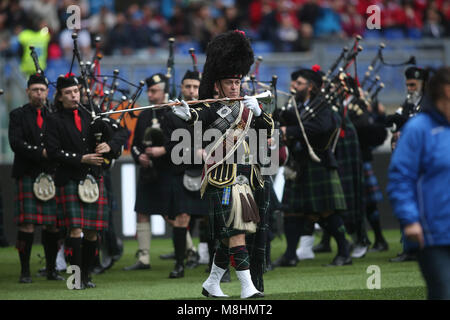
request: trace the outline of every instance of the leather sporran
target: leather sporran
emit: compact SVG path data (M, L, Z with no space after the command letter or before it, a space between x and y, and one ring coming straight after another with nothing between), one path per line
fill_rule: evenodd
M45 202L55 197L56 190L54 182L51 176L45 173L41 173L35 180L33 184L33 192L37 199L38 199Z
M87 203L95 203L99 198L99 188L97 182L93 176L89 174L88 174L85 179L79 182L78 189L78 194L81 201Z
M199 191L201 187L202 170L200 169L188 169L190 170L186 170L183 176L183 184L185 188L189 191Z
M284 168L284 174L285 180L289 180L294 181L297 177L297 173L294 168L291 167L286 165Z

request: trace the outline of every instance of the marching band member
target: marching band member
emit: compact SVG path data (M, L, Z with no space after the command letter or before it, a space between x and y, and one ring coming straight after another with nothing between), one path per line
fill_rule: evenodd
M214 128L221 132L221 137L208 152L202 178L201 194L206 196L209 202L209 224L212 237L220 241L216 250L209 277L202 285L202 294L208 297L226 297L220 287L220 281L227 268L230 261L241 284L241 298L262 297L264 288L261 270L265 270L264 243L267 225L265 217L269 199L268 188L264 188L264 180L261 175L259 164L249 162L249 146L245 139L249 129L267 130L270 137L273 130L273 120L261 108L255 97L244 97L243 102L200 104L191 109L186 103L173 108L176 115L191 124L202 121L203 130ZM207 55L200 86L200 99L213 98L215 89L221 98L236 98L240 97L241 80L249 71L254 61L254 54L249 42L244 33L237 30L218 35L208 44ZM256 233L261 243L254 244L254 251L249 254L246 238L247 233ZM235 159L238 154L241 147L243 159ZM223 156L214 156L222 153L224 150Z
M57 220L55 194L55 188L52 177L54 165L50 160L44 142L44 132L50 112L44 107L48 93L48 80L40 74L34 74L29 77L26 91L29 99L29 103L10 112L9 131L9 140L11 148L15 154L12 175L16 180L15 220L19 226L16 246L19 252L21 271L19 282L24 283L32 283L29 264L34 234L35 225L43 225L42 234L42 241L45 253L47 280L65 280L55 272L55 264L58 247L59 231L57 227Z
M116 158L120 155L121 149L127 138L128 134L122 127L114 133L109 141L97 144L90 127L92 120L92 115L80 103L80 92L77 78L71 74L57 78L57 92L55 98L55 105L58 110L48 118L45 139L45 145L49 158L58 164L55 175L55 184L57 188L57 206L60 225L64 225L68 230L68 236L65 247L66 254L71 265L79 266L81 270L81 285L78 289L92 288L96 286L89 277L89 271L96 254L97 232L107 228L109 216L108 201L103 179L102 167L108 154ZM81 236L82 231L84 235L83 240Z

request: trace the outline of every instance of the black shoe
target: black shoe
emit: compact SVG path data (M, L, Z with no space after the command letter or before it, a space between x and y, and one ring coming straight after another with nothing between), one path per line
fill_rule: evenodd
M263 292L258 292L253 295L247 298L248 299L259 298L263 298L265 296Z
M288 259L283 255L273 263L273 267L295 267L297 264L298 260L296 259Z
M220 282L223 283L227 283L231 282L231 276L230 269L227 268L225 273L223 275Z
M349 257L340 256L336 256L330 264L324 266L338 266L351 265L352 263L352 259L349 255Z
M200 258L199 254L195 251L192 250L188 250L187 255L187 259L186 266L188 269L192 269L198 266L199 264L199 258Z
M46 277L47 275L47 271L45 267L40 269L39 269L37 274L35 275L38 277Z
M55 271L53 271L48 273L47 272L46 278L47 276L47 280L54 280L63 281L66 279L60 275Z
M106 269L100 266L96 266L92 269L91 273L92 271L92 274L96 274L96 275L104 273Z
M176 264L174 270L171 271L169 275L169 278L180 278L184 277L184 266L179 264Z
M376 252L387 251L389 248L389 246L387 242L383 241L384 242L375 242L375 243L371 249L367 252Z
M332 251L330 246L331 245L327 244L320 243L313 247L313 252L316 253L327 253Z
M30 275L21 275L19 279L19 283L32 283L32 279Z
M397 257L389 259L390 262L401 262L412 261L416 261L417 259L417 255L415 254L409 253L405 253L403 252L399 254L398 253Z
M85 288L96 288L96 284L91 281L93 280L89 279L87 280L82 282L82 286L83 284Z
M160 255L159 257L164 260L175 259L175 254L173 251L172 253L164 254Z
M151 269L151 268L150 264L145 264L140 261L137 261L135 264L124 268L122 269L126 271L138 270L142 270Z

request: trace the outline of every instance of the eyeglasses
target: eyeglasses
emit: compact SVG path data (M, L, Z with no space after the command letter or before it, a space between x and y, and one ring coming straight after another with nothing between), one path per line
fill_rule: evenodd
M164 91L161 89L150 89L147 91L153 94L154 94L160 91Z

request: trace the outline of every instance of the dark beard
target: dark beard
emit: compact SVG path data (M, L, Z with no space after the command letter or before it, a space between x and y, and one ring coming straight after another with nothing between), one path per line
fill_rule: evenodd
M297 91L295 97L298 104L303 104L305 101L307 96L308 90L308 88L306 88L300 91Z

